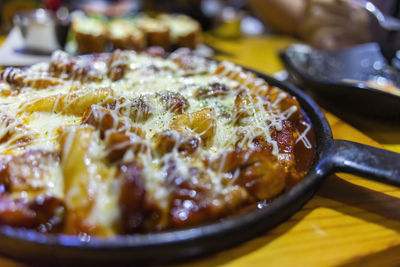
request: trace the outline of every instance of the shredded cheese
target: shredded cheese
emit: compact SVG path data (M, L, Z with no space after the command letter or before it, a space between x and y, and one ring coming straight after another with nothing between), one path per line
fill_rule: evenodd
M169 200L174 187L166 185L167 179L188 180L195 185L200 185L206 181L210 183L210 195L220 196L238 188L235 182L239 175L239 169L234 172L229 182L224 181L224 173L222 169L226 164L226 151L254 149L254 139L262 137L272 148L272 153L276 158L280 158L279 145L271 133L282 131L284 121L290 119L298 110L294 105L282 110L282 103L291 96L281 91L273 101L264 95L270 88L266 82L236 65L226 62L219 64L199 58L189 59L195 62L188 70L180 66L179 59L187 52L174 54L167 59L127 51L119 53L112 62L82 58L75 58L71 66L71 59L65 52L57 51L53 55L50 63L34 65L26 71L6 69L2 76L5 82L1 83L2 88L17 90L14 96L0 96L0 114L3 118L0 124L0 154L20 155L29 150L59 151L62 156L60 164L52 174L58 179L47 178L54 189L52 193L61 198L75 198L81 189L71 189L64 197L64 187L60 182L66 161L71 155L77 131L81 126L84 115L93 128L95 140L88 146L83 164L87 170L88 179L87 186L89 201L94 201L87 219L111 229L120 216L117 206L120 182L111 178L117 175L117 163L106 161L116 151L124 151L120 161L126 163L136 161L142 166L148 198L155 199L163 213L165 222L171 204ZM203 88L211 89L216 82L229 88L222 95L199 96L194 93ZM158 133L168 133L172 147L166 151L158 152L154 141ZM301 141L308 150L313 145L306 137L312 126L303 119L304 130L300 133L297 128L297 143ZM191 156L182 152L182 143L185 137L193 137L201 143L194 144ZM114 131L121 133L128 138L116 143L106 144L107 136ZM108 77L109 69L124 67L123 76L115 82ZM216 169L205 167L204 158L212 161L219 158L220 165ZM89 25L79 25L84 30L92 30ZM143 133L135 132L130 129L140 129ZM195 168L199 173L192 175ZM17 142L25 137L25 142ZM86 80L86 76L95 78ZM48 85L43 85L45 79Z

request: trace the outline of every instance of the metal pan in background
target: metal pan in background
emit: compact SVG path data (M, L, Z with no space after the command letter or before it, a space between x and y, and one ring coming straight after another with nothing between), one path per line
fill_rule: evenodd
M198 227L161 233L139 234L120 236L110 239L93 238L59 235L43 234L30 230L18 229L7 226L0 226L0 252L6 256L31 263L82 264L88 263L111 264L123 263L148 264L159 264L188 258L225 249L250 239L268 230L287 219L298 210L310 199L320 183L329 175L335 172L347 172L390 184L400 186L400 154L344 140L333 140L330 127L321 109L307 96L293 86L280 82L269 76L254 72L272 85L281 88L296 97L304 111L310 119L313 125L316 137L316 155L312 166L306 177L289 191L280 196L270 204L248 213Z
M324 98L338 106L355 113L381 118L400 120L400 96L382 91L366 85L365 82L372 81L379 83L391 83L400 89L400 74L387 64L386 60L381 53L379 46L375 43L369 43L335 51L328 51L314 50L310 46L297 44L291 46L281 53L280 55L288 72L303 86L312 90L315 94Z

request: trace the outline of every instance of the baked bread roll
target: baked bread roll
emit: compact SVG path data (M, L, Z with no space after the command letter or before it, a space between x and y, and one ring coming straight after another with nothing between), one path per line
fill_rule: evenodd
M82 17L74 20L71 25L71 29L75 37L77 45L78 51L81 54L93 53L97 53L104 52L107 40L107 28L105 23L98 19L86 17Z
M171 42L179 47L188 47L194 49L201 41L201 27L199 23L195 20L185 15L173 15L163 14L158 17L160 21L170 29Z
M109 38L115 49L119 49L141 51L146 48L146 43L147 43L145 35L141 30L137 28L133 22L129 20L119 19L115 19L109 23L108 28L108 34Z
M136 20L136 24L138 27L140 29L145 33L148 45L151 46L160 46L167 50L169 49L171 45L170 36L170 29L164 24L159 20L153 18L147 17L141 17Z

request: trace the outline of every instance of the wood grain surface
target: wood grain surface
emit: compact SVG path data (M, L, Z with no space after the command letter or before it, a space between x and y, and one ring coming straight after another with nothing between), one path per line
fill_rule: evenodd
M182 266L278 266L400 266L400 190L394 187L371 181L348 174L336 174L327 178L313 198L298 212L287 221L268 232L250 241L246 242L231 249L183 263ZM209 35L205 36L206 42L226 53L215 57L219 59L227 59L269 74L282 70L282 65L277 55L277 51L295 41L291 38L281 37L268 37L242 38L235 40L224 40ZM395 151L400 152L400 128L398 124L358 116L334 109L325 112L333 131L334 138L350 140ZM0 266L20 266L16 262L1 258ZM339 118L331 113L341 116Z

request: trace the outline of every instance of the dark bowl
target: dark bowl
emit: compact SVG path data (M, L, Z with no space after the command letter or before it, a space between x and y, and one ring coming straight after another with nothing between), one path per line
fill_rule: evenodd
M310 89L316 94L323 97L333 103L346 109L360 114L377 117L400 120L400 96L389 93L368 86L363 82L383 80L388 81L400 88L400 74L390 67L381 53L378 45L374 43L370 43L350 48L334 51L323 51L315 50L306 45L292 45L280 54L285 66L289 73L293 76L300 86Z

